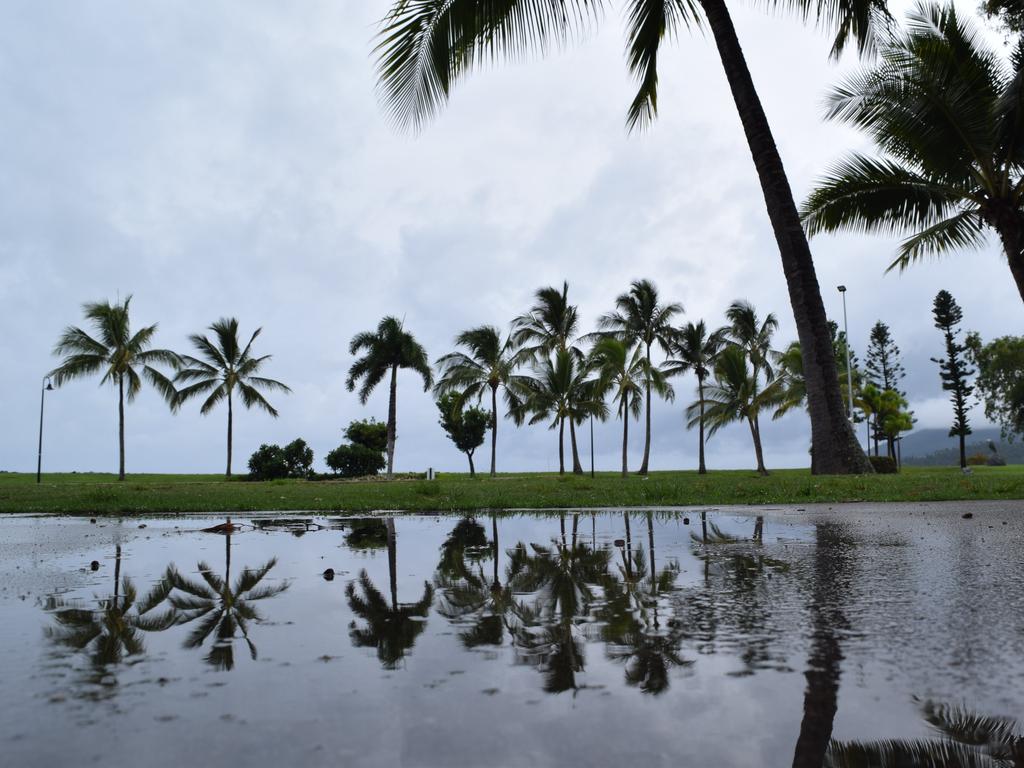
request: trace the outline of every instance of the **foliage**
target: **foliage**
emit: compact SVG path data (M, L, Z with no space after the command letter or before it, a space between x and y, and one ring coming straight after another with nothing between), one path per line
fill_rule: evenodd
M1020 142L1020 103L1023 85L1024 48L1019 42L1008 64L989 47L971 24L961 19L952 4L943 7L920 2L909 15L907 31L883 39L878 64L848 77L829 97L828 117L861 129L874 140L880 156L853 154L832 168L805 202L801 214L809 234L847 230L908 234L890 268L902 269L929 256L982 247L988 227L999 235L1019 289L1024 297L1024 210L1020 193L1024 155L1024 142Z
M868 456L869 460L876 474L893 474L897 473L898 469L895 459L889 456Z
M289 476L289 469L284 450L280 446L273 444L261 444L259 448L252 454L248 462L249 474L250 479L260 481L284 478Z
M297 478L305 478L311 476L314 457L312 450L303 439L299 438L286 445L283 449L283 455L288 477Z
M890 389L898 391L902 396L907 394L899 389L899 383L906 375L901 362L901 353L893 338L888 325L878 320L872 328L866 357L865 372L867 381L875 385L880 390Z
M979 8L980 12L995 22L1009 33L1020 35L1024 30L1024 2L1020 0L982 0Z
M491 419L491 413L476 407L465 408L462 403L463 398L454 393L448 393L441 396L436 403L440 413L440 424L448 436L460 451L467 454L470 466L470 474L475 476L475 467L473 461L473 454L478 447L483 444Z
M381 452L356 444L343 444L328 452L325 458L325 463L333 472L347 478L361 477L375 475L385 468L386 460Z
M378 423L372 418L368 420L353 420L344 431L344 436L351 444L358 445L382 454L386 449L387 439L386 424Z
M578 308L568 302L568 282L563 282L562 290L550 286L536 290L535 303L528 312L516 318L513 322L512 344L519 349L519 361L524 362L540 362L556 351L568 351L578 359L584 355L575 343L579 330L579 319Z
M975 383L979 397L984 403L986 417L1000 426L1004 438L1011 440L1016 436L1024 434L1024 337L1002 336L985 345L977 333L967 335L966 342L971 360L977 367L978 374Z
M943 333L946 349L944 358L932 358L940 367L940 374L943 390L950 392L954 413L953 423L949 431L950 436L959 436L961 441L961 466L965 466L966 458L963 445L963 438L972 432L969 424L967 398L974 392L967 380L976 372L968 367L967 354L968 346L956 338L961 332L958 327L962 319L962 311L952 295L942 289L935 297L933 309L934 325Z

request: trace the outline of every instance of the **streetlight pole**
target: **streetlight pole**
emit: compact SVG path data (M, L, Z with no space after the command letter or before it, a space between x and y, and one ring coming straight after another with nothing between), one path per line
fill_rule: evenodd
M594 460L594 443L593 420L593 415L590 416L590 446L591 470L590 474L593 479L595 477Z
M40 414L39 435L38 443L37 466L37 484L41 483L42 438L43 434L43 420L45 397L46 391L52 391L53 387L49 377L44 377L41 389Z
M848 386L849 414L849 418L852 424L854 416L854 401L850 347L847 316L846 297L846 285L838 285L838 291L842 294L844 322L845 349L846 355Z

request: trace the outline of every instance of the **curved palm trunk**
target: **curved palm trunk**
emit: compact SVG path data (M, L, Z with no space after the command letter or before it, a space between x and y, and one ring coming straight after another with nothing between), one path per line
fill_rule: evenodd
M491 436L491 455L490 474L493 478L496 474L496 448L498 425L498 415L496 395L497 389L497 385L492 385L491 389L492 399Z
M565 472L564 451L564 417L561 417L559 421L559 474L563 476Z
M628 477L627 457L628 459L628 423L629 419L628 404L628 392L623 397L622 405L623 423L622 460L621 474L623 478Z
M391 369L391 376L388 415L388 419L386 431L387 465L387 478L392 480L394 467L394 456L396 436L396 407L397 385L397 365L393 365Z
M228 412L227 435L227 454L226 475L227 479L231 477L232 448L233 442L233 416L232 393L230 388L227 396Z
M751 432L756 456L757 466L757 472L765 477L769 474L764 463L762 446L760 437L759 426L755 418L748 418L748 422Z
M797 211L788 179L724 0L700 0L714 37L759 177L769 216L779 249L801 345L814 452L814 471L823 474L871 473L872 469L847 420L826 317L811 253Z
M119 473L118 477L119 481L125 480L125 429L124 406L124 394L123 375L118 376L119 396Z
M998 232L1013 277L1019 293L1024 301L1024 216L1011 204L1007 203L1004 207L993 211L987 215L986 219Z
M648 368L645 374L645 395L646 399L645 408L645 440L643 456L641 465L638 471L639 475L647 475L649 462L651 439L651 386L650 365L651 361L650 348L650 344L646 344L646 360Z
M393 611L397 611L397 540L395 527L393 518L386 518L388 561L391 601Z
M583 469L579 457L574 420L571 416L569 419L571 450L574 474L583 474Z
M705 461L705 432L704 413L705 411L703 378L698 376L699 414L699 465L698 472L702 475L707 473Z

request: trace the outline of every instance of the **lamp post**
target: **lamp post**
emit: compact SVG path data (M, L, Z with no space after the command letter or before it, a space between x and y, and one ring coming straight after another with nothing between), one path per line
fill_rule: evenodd
M854 416L854 402L852 376L852 372L846 303L846 293L847 289L845 285L839 285L837 290L841 293L843 304L844 326L845 345L848 385L849 418L852 423Z
M41 468L42 448L43 420L45 397L46 391L53 391L53 387L49 376L43 378L43 384L41 390L40 416L38 448L37 463L37 484L41 483Z
M590 473L592 478L595 478L594 457L594 443L593 420L593 414L590 417L590 447L591 469Z

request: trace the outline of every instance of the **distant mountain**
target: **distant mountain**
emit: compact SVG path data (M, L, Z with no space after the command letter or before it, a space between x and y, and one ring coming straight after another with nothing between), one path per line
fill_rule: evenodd
M959 439L948 436L948 429L921 429L908 434L902 441L901 451L903 462L911 466L955 466L959 464ZM988 456L990 452L987 443L990 439L995 443L1000 454L1008 463L1015 464L1024 463L1024 443L1017 441L1010 443L1003 441L997 428L980 428L967 437L967 456L980 453Z

